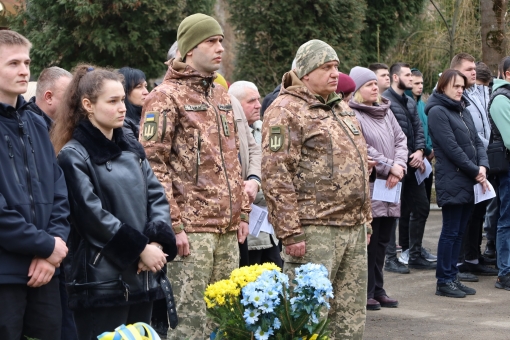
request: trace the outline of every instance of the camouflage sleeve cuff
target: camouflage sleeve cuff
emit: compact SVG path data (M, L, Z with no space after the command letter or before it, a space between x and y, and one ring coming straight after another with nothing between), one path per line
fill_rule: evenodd
M300 234L298 235L294 235L284 239L285 240L282 240L283 245L285 245L285 246L301 242L306 240L306 235L304 234Z
M243 221L249 224L249 214L241 213L240 216L241 221Z
M182 223L176 226L172 226L172 228L174 232L174 234L178 234L184 231L185 229L184 225Z
M366 223L365 222L366 230L367 234L372 234L373 232L373 230L370 224Z

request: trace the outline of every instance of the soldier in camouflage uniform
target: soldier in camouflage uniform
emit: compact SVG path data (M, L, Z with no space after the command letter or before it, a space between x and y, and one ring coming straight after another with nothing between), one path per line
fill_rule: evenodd
M338 56L332 47L319 40L312 40L299 47L296 56L296 68L284 75L280 94L265 113L263 124L263 135L262 186L269 211L269 218L284 246L284 272L292 277L297 266L310 262L324 264L328 270L335 294L328 316L333 339L362 339L366 316L367 270L367 234L371 220L370 191L369 193L366 143L355 115L335 93L338 77Z
M237 241L243 243L248 233L248 217L251 209L244 191L240 164L238 159L239 141L229 96L224 87L212 84L221 61L223 32L216 20L203 14L195 14L184 19L178 29L178 46L184 60L174 59L168 61L169 68L162 84L153 90L146 98L142 113L140 137L154 172L165 188L171 210L172 226L176 235L179 254L175 260L168 264L168 277L173 282L179 321L178 327L168 333L170 339L204 339L209 337L210 330L206 325L206 306L203 299L203 293L209 284L228 277L231 271L238 267L239 255Z

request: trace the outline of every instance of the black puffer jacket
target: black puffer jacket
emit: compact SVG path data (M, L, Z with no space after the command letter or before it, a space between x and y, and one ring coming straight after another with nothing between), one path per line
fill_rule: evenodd
M43 118L31 111L22 96L18 96L16 108L0 102L0 131L1 137L0 158L1 169L0 182L0 284L17 284L26 285L29 280L28 271L33 257L47 258L52 254L55 244L55 237L59 237L66 241L70 229L68 221L69 209L65 179L61 169L57 164L54 151L48 135L47 127ZM60 273L58 268L55 274Z
M69 304L72 309L92 307L120 305L154 300L163 296L155 275L149 272L136 273L140 254L148 242L159 242L169 256L168 260L172 260L176 254L175 236L170 226L170 211L164 190L153 173L140 144L124 136L121 129L115 129L112 141L108 139L88 121L82 121L73 133L73 139L65 145L58 155L58 161L65 175L68 186L71 209L71 234L69 240L69 260L66 264L66 281L68 281Z
M416 103L413 99L406 95L402 96L398 95L391 87L383 93L383 97L389 99L391 103L391 109L407 139L408 156L420 149L425 150L426 146L424 133L419 116L417 112ZM404 110L403 106L407 107L407 112Z
M479 137L470 113L466 108L469 103L462 101L454 101L445 95L434 92L428 101L425 110L428 115L428 122L430 134L433 144L436 160L436 187L437 201L439 206L455 204L464 204L474 201L474 191L473 187L476 183L475 178L479 172L479 166L483 166L489 169L488 159L482 142Z

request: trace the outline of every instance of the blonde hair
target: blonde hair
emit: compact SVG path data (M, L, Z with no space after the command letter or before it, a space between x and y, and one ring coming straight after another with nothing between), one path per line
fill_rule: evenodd
M29 50L32 46L32 45L28 39L22 35L14 31L10 30L0 30L0 48L4 45L11 46L26 46Z
M358 91L355 92L353 96L353 101L357 102L355 103L363 104L365 101L359 91L359 88ZM378 104L382 102L382 98L380 94L379 93L376 102Z

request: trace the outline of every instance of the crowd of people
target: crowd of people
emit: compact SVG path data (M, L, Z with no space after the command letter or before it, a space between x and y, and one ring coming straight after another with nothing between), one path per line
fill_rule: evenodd
M461 298L477 292L460 281L478 281L477 275L497 276L495 288L510 290L510 181L508 149L510 145L510 56L502 60L496 80L486 65L463 52L456 55L427 100L423 100L423 74L404 62L353 67L348 75L338 72L339 56L327 42L312 39L299 47L290 68L272 93L262 100L256 84L246 79L229 84L217 72L221 65L223 30L213 17L194 13L179 24L176 43L170 48L164 80L149 93L144 71L128 67L112 70L85 64L77 65L72 74L58 67L46 68L38 77L35 97L24 99L30 77L30 42L16 31L0 30L0 128L5 144L0 150L0 299L5 306L0 313L0 333L4 339L89 340L120 325L141 322L149 323L167 339L208 339L215 325L207 318L203 293L209 284L228 277L238 266L273 262L292 278L296 267L309 262L325 265L335 293L327 316L332 339L362 339L367 311L398 306L398 300L388 296L384 287L384 271L406 274L412 269L436 271L435 295ZM421 245L430 208L434 175L437 204L442 208L442 228L436 256ZM261 222L264 218L274 230L253 231L253 212ZM475 204L475 186L483 193L494 191L497 197ZM374 199L375 191L393 192L393 199ZM488 241L483 253L481 247L484 224Z

